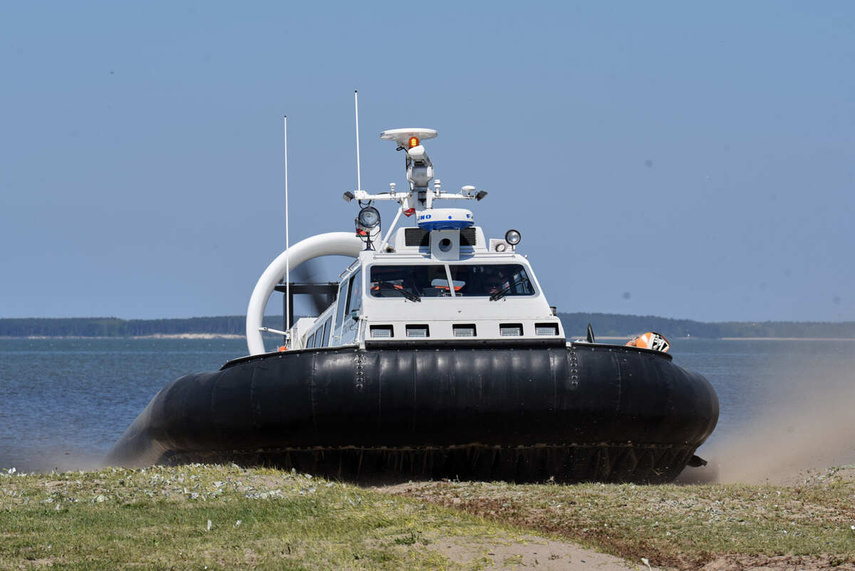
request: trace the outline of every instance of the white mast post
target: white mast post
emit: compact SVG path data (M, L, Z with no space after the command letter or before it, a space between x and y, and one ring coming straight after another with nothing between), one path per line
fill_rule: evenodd
M289 208L288 166L287 137L287 116L283 116L284 163L285 191L285 207L286 253L290 247ZM291 326L290 319L291 310L290 303L290 255L286 260L285 271L286 289L285 318L286 330L290 331ZM285 346L289 345L290 339L290 334L285 334Z
M385 248L389 240L391 234L395 228L398 221L404 209L403 203L401 204L397 212L395 217L392 222L383 239L378 250L382 252Z
M357 169L357 190L361 190L361 174L360 159L359 136L358 104L358 92L356 89L354 92L355 111L356 133L356 147Z

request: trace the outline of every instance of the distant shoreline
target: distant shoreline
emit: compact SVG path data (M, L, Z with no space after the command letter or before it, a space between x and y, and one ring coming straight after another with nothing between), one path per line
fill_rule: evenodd
M706 323L689 320L646 316L593 313L557 313L565 332L576 333L569 338L586 338L589 324L598 340L627 340L647 331L654 331L672 340L695 338L733 340L737 339L794 340L855 340L855 321L845 322L724 322ZM234 316L150 319L124 319L113 317L73 318L0 318L0 338L109 338L178 339L236 339L245 336L246 321L244 316ZM263 325L270 327L282 327L282 317L265 316Z
M669 339L682 341L689 340L710 340L733 341L855 341L855 338L849 337L844 338L812 337L718 337L682 336L680 337L672 337ZM634 336L596 336L597 340L619 341L624 340L629 340ZM575 335L568 337L568 340L584 339L586 335Z
M245 338L245 335L233 334L207 333L183 333L181 334L156 334L137 336L133 336L130 338L143 339L241 339Z
M55 339L85 339L98 340L121 339L198 339L202 340L219 339L244 339L246 335L230 334L204 333L184 333L180 334L163 334L116 336L65 336L61 335L51 336L46 335L30 336L0 336L0 339L48 340Z
M238 334L200 333L182 333L180 334L161 334L114 336L35 335L31 336L0 336L0 339L35 340L68 339L86 339L97 340L120 339L137 339L142 340L155 339L174 340L178 339L191 340L209 340L220 339L231 340L244 339L246 335ZM701 340L740 341L832 341L838 342L847 341L855 341L855 338L847 337L828 338L824 337L710 337L690 336L688 337L674 337L670 339L684 341ZM597 336L596 340L611 341L629 341L633 336L626 335L624 336ZM574 335L567 337L567 341L584 340L585 335Z
M855 341L855 338L838 338L816 337L723 337L718 340L727 341Z

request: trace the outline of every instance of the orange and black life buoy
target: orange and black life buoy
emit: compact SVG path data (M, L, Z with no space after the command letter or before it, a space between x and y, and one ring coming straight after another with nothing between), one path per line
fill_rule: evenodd
M662 352L667 352L670 348L670 344L664 336L655 332L647 332L629 341L626 346L638 347L655 350Z

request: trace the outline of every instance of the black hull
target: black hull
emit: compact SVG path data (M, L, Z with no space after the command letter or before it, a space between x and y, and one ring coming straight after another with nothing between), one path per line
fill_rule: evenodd
M268 354L229 362L221 371L183 376L160 391L116 444L107 459L107 464L137 466L159 463L224 462L271 465L350 479L449 477L472 479L663 482L673 480L686 466L696 450L712 432L718 419L718 398L705 378L673 364L669 355L635 348L595 344L561 346L439 346L432 348L319 349Z

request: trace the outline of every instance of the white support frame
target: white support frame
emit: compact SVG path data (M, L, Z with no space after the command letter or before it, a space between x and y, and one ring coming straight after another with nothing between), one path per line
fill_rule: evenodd
M261 332L264 314L270 296L288 268L292 269L311 259L329 255L339 255L357 258L364 245L361 239L352 233L344 232L336 232L317 235L301 241L287 249L274 259L260 277L252 293L247 310L246 325L246 334L248 350L251 356L266 353Z

